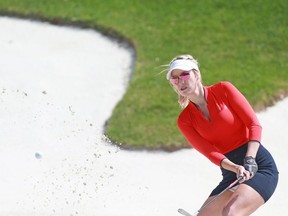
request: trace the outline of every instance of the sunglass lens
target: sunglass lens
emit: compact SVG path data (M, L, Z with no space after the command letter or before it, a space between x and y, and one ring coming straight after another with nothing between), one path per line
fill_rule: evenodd
M190 73L184 73L180 75L180 78L183 80L188 80L190 77Z
M178 78L171 78L170 81L172 84L177 84L178 82Z

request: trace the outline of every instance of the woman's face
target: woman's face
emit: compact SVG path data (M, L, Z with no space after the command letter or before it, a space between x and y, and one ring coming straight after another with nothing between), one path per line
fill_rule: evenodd
M196 88L197 85L196 85L199 80L199 78L193 70L187 71L182 70L178 69L176 69L172 71L170 81L171 83L178 92L183 96L187 96L192 93L192 94L195 92Z

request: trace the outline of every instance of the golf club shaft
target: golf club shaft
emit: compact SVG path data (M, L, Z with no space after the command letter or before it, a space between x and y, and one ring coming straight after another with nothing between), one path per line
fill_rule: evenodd
M239 177L226 188L218 194L212 199L201 207L198 211L198 213L206 207L212 203L224 193L228 190L235 186L240 181L243 179L243 176L241 176Z
M226 188L220 193L217 195L212 198L214 199L212 199L201 207L199 210L192 215L186 211L182 209L178 209L178 212L185 216L197 216L199 212L205 208L213 202L218 198L224 193L228 190L232 188L244 178L244 176L241 176L239 177Z

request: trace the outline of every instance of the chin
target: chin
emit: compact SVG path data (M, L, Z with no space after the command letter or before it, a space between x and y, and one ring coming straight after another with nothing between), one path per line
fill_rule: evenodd
M181 95L187 97L188 96L190 92L189 89L186 89L182 91L181 90L179 91Z
M180 92L181 96L186 97L188 96L188 93L184 92Z

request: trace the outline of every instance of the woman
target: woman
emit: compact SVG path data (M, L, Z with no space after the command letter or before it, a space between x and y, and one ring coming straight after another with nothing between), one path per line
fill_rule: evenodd
M166 76L167 78L178 95L178 102L183 109L178 118L178 128L187 140L194 148L205 156L212 162L221 168L223 179L219 184L212 192L204 204L209 202L218 194L230 185L236 178L243 177L239 184L232 190L228 190L204 208L200 210L198 215L214 216L219 215L227 215L247 216L254 212L271 197L275 190L278 180L278 171L274 161L270 154L261 144L261 131L262 129L254 112L250 105L243 95L229 82L220 82L211 86L203 86L198 63L191 55L182 55L175 58L170 62L168 71Z

